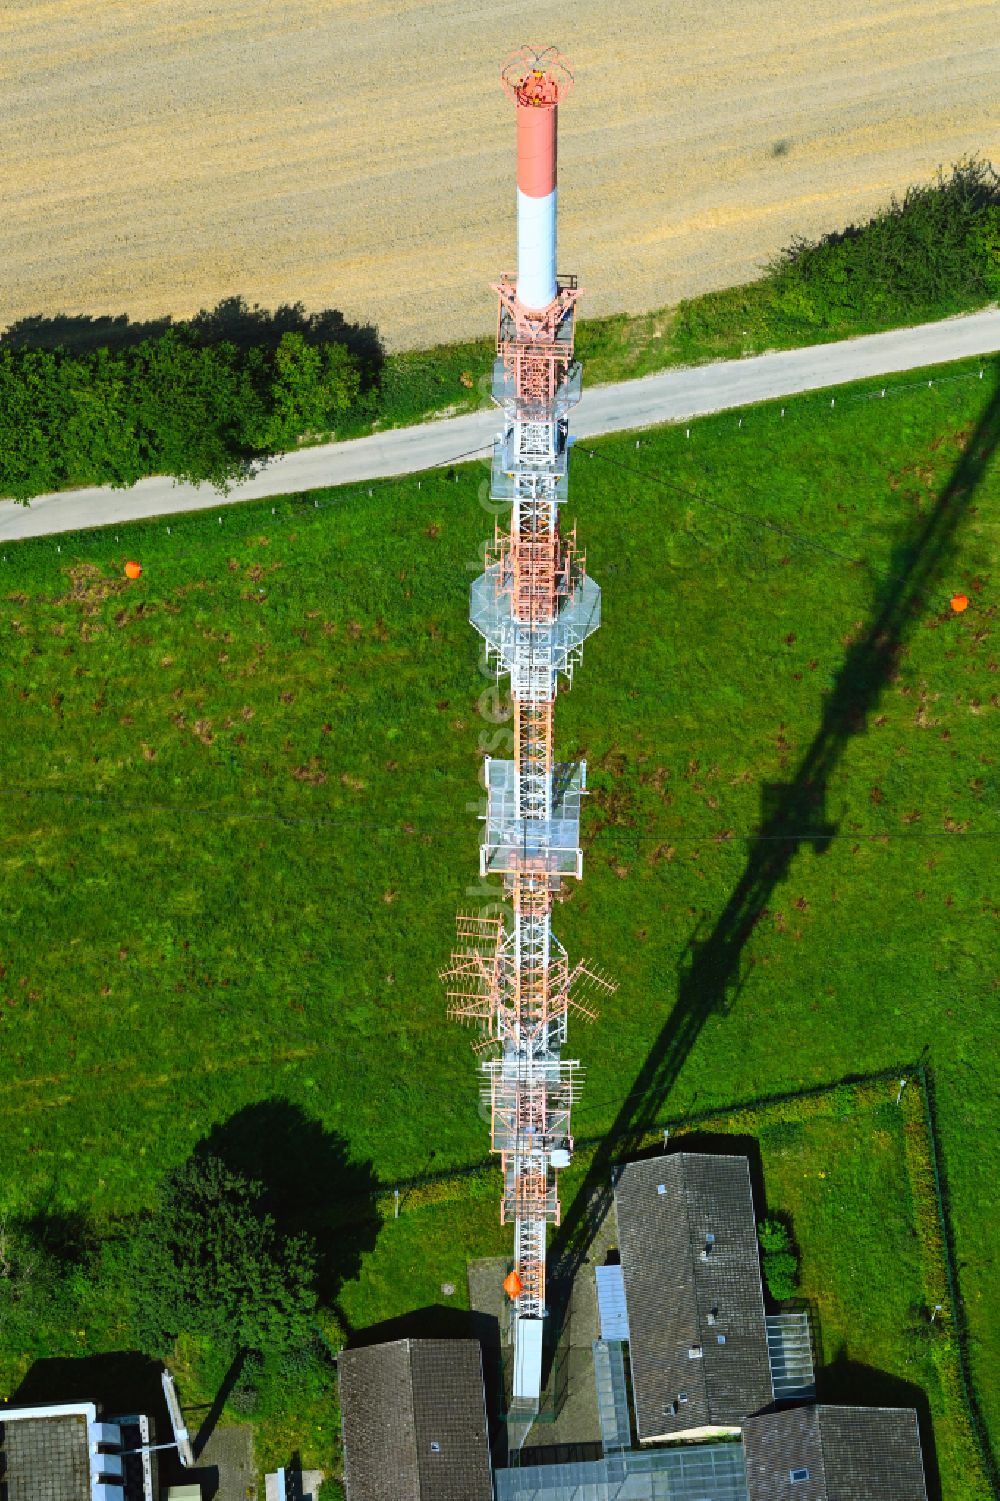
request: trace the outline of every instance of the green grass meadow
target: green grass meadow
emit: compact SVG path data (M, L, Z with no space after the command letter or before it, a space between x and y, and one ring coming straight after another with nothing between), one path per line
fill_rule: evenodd
M469 1035L448 1021L437 972L448 959L455 911L477 904L478 759L504 752L504 706L479 668L466 597L493 519L479 503L488 469L475 465L293 499L7 546L0 564L0 818L3 827L0 915L0 1210L89 1215L102 1225L149 1204L156 1178L214 1130L265 1101L288 1100L312 1127L282 1142L290 1158L319 1164L310 1185L319 1202L483 1159L486 1138ZM587 1138L927 1058L935 1069L943 1157L977 1387L994 1434L1000 1424L1000 1298L991 1230L1000 1210L994 1163L1000 1139L994 1036L1000 978L996 853L1000 845L1000 643L997 638L999 369L992 363L894 379L775 405L589 444L573 451L570 514L604 594L603 623L557 713L557 754L588 759L583 885L567 889L554 923L572 957L591 956L620 983L595 1025L573 1022L570 1045L585 1067L576 1131ZM892 1279L870 1217L893 1190L892 1151L873 1125L851 1148L844 1208L796 1217L810 1295L842 1283L843 1246L857 1245L844 1324ZM419 1238L401 1221L385 1224L339 1291L339 1306L354 1328L394 1316L461 1272L466 1220ZM868 1335L845 1341L849 1359L898 1373L895 1353ZM25 1363L0 1334L0 1369L10 1390ZM945 1501L973 1495L942 1460ZM895 1293L878 1328L902 1318ZM140 581L123 578L128 557L143 563ZM947 603L960 590L972 601L960 616ZM911 1378L937 1401L919 1361Z

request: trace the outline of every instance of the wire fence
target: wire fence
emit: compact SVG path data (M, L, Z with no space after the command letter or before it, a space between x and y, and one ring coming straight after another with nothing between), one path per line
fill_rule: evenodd
M306 815L276 807L247 808L245 803L230 806L218 800L211 803L168 799L139 799L115 796L100 789L70 788L45 783L25 784L9 783L0 789L0 798L13 802L49 799L83 806L91 818L159 814L223 824L264 824L290 828L345 829L385 838L435 840L457 839L479 843L475 827L468 824L417 824L409 820L388 824L360 816L347 818L321 812ZM709 829L692 835L672 830L668 824L657 823L657 839L670 842L675 849L696 849L699 853L731 848L744 850L757 844L814 844L818 837L815 830L763 833L753 829L717 831ZM1000 839L1000 828L972 829L957 827L952 829L823 831L822 844L847 843L859 845L962 844ZM584 853L591 851L593 839L584 841ZM442 777L443 781L459 782L460 778Z
M838 1079L796 1090L759 1095L735 1102L723 1103L681 1116L667 1117L644 1128L644 1134L652 1138L662 1137L663 1133L700 1126L728 1117L752 1113L825 1097L841 1089L909 1080L916 1075L920 1065L908 1063L869 1073L845 1075ZM400 1208L405 1207L406 1197L422 1189L441 1187L486 1174L499 1174L498 1158L490 1155L470 1163L417 1174L377 1185L373 1197L388 1203L394 1203L395 1195L400 1195ZM607 1140L606 1132L589 1135L574 1134L574 1154L595 1149ZM340 1199L340 1207L349 1211L371 1201L367 1196L356 1200ZM634 1140L625 1133L620 1138L623 1150L634 1150ZM625 1100L636 1101L646 1097L642 1092L624 1096ZM600 1102L592 1108L623 1102L620 1097L612 1101ZM582 1110L578 1106L574 1112L578 1117Z
M453 466L467 462L481 450L467 450L438 462L429 472L381 476L318 489L335 491L322 497L310 491L292 491L280 496L248 499L219 496L210 505L157 517L136 517L68 531L4 542L0 555L0 565L15 575L18 562L32 563L40 550L55 555L63 564L94 560L95 551L103 548L106 556L124 543L136 547L153 541L165 545L170 538L171 550L177 557L180 544L215 534L241 541L263 527L275 528L305 525L322 513L349 502L354 496L374 497L376 491L408 485L419 495L427 476L450 471L452 483L460 479Z
M1000 1498L1000 1469L985 1420L971 1366L967 1312L955 1267L954 1237L946 1186L943 1180L942 1165L932 1071L925 1063L919 1063L915 1071L919 1080L925 1115L936 1205L941 1233L947 1286L951 1304L960 1379L966 1412L994 1498Z
M325 809L307 813L269 806L249 810L243 800L238 807L226 808L214 799L211 806L179 800L139 801L117 798L102 790L25 783L7 786L2 795L13 798L60 798L106 814L160 810L187 817L364 830L380 837L466 838L466 826L418 827L411 817L394 824L357 817L345 818ZM263 525L277 527L303 526L362 491L408 484L411 492L421 493L421 476L388 477L344 487L326 498L303 496L247 502L223 514L194 513L127 524L140 529L135 542L153 537L164 546L168 539L195 541L210 531L222 531L235 542L252 535ZM750 526L778 534L784 541L826 554L835 562L857 567L867 560L831 547L819 539L715 500L595 449L578 445L580 451ZM831 412L917 390L949 389L984 380L989 367L982 363L974 369L951 375L884 385L828 398L822 392L823 410ZM829 838L857 842L919 843L957 839L977 841L1000 839L1000 829L831 831ZM29 550L41 545L68 561L84 546L120 544L125 524L55 537L30 539L2 558L7 563L38 556ZM676 843L693 847L712 843L746 845L762 840L797 843L812 836L794 831L764 834L754 829L730 830L687 835L664 833ZM738 428L751 421L783 422L786 408L772 404L735 419ZM438 466L441 473L457 482L461 476L452 467L480 450L466 450ZM811 406L809 393L788 410L799 413ZM784 662L781 651L754 652ZM5 584L13 584L16 565L2 576ZM733 421L732 414L702 420ZM31 711L19 710L21 721ZM292 677L283 671L283 683Z
M426 474L442 473L491 451L488 447L463 450L420 474L381 476L336 486L336 494L322 498L309 492L291 492L284 496L250 500L218 496L218 504L195 511L181 511L169 517L138 518L6 543L0 549L0 568L15 573L18 560L37 558L37 549L47 549L66 562L83 561L82 547L91 560L97 547L108 552L124 540L130 544L170 538L174 545L213 530L236 538L261 525L304 524L309 515L342 505L356 495L374 496L376 489L407 487L419 494ZM827 389L767 400L744 409L737 409L661 424L677 428L684 426L687 437L708 425L731 424L733 433L749 433L761 425L789 423L804 413L822 410L834 417L863 403L887 400L918 390L941 392L987 380L1000 370L1000 360L983 360L970 370L908 381L887 377L871 377L871 388L829 395ZM673 487L680 494L765 532L783 536L794 545L825 553L839 562L857 567L864 562L820 539L716 501L680 486ZM604 454L577 439L572 446L591 457L604 458ZM605 441L619 441L630 436L627 432L605 435ZM644 443L641 431L634 438L637 450ZM668 488L666 481L643 473ZM456 471L449 476L457 483L460 477Z
M355 496L407 485L412 500L422 493L421 476L385 476L343 486L330 496L299 494L272 499L235 502L219 499L225 510L186 512L167 518L137 519L9 544L0 554L5 586L14 581L19 563L33 561L44 548L66 563L92 558L100 549L107 557L124 542L134 545L152 540L172 550L184 541L195 544L211 531L242 540L263 526L302 527L332 507L345 505ZM918 1078L924 1105L948 1289L954 1315L955 1337L965 1410L995 1498L1000 1496L1000 1476L971 1368L967 1314L955 1268L954 1240L946 1182L943 1175L932 1073L921 1063L867 1075L850 1076L831 1084L757 1098L658 1123L652 1130L659 1132L704 1124L724 1116L775 1107L824 1095L838 1088L904 1078ZM966 388L993 375L996 362L983 362L973 370L906 381L874 380L869 390L804 394L782 404L780 397L733 415L711 414L684 424L687 442L697 423L731 421L735 433L747 433L760 424L783 424L822 405L832 417L862 403L889 400L920 389L930 392ZM761 529L781 534L795 545L825 553L837 562L855 566L864 561L796 529L779 527L764 517L726 506L689 489L656 480L665 487ZM381 1186L377 1194L403 1209L416 1190L458 1181L497 1171L491 1158L472 1164ZM895 834L843 835L848 839L955 838L961 835ZM435 467L446 472L485 450L465 450ZM577 1149L585 1151L600 1144L602 1136L577 1137ZM245 813L241 816L293 821L280 813ZM997 838L1000 831L967 831L964 837ZM50 792L56 789L10 789L10 796ZM198 816L218 816L217 810L188 806ZM578 451L605 459L601 451L577 444ZM357 822L309 818L310 822ZM658 479L645 471L639 471L644 479ZM774 837L798 839L804 836L789 834ZM633 439L641 451L643 436Z
M698 419L695 433L711 430L716 437L720 431L750 435L764 426L786 426L786 410L793 415L787 425L794 426L794 417L812 413L818 396L824 399L817 409L826 415L850 411L853 407L918 391L948 391L957 386L965 388L990 376L989 388L991 395L1000 378L1000 358L995 368L984 364L956 375L885 385L869 391L851 392L839 399L835 396L825 405L826 392L805 393L787 408L776 401L751 409L751 416L738 416L733 426L733 412L708 414ZM790 546L793 553L805 550L855 570L872 568L873 560L862 552L849 553L822 538L724 502L685 485L576 440L574 446L589 457L606 463L620 472L675 495L742 527L756 528L759 539L769 535ZM760 552L751 557L745 551L755 575L771 571ZM891 573L878 574L876 581L881 587L899 577ZM642 448L644 439L641 433L634 437L635 452ZM697 463L695 443L686 461ZM713 478L710 470L698 464L709 481ZM684 433L690 441L692 428L687 426ZM695 533L702 542L710 541L700 533Z

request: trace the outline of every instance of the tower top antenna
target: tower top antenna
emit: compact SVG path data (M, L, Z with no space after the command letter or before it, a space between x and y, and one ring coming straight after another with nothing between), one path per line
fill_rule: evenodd
M516 103L523 106L552 107L561 102L573 87L574 75L567 61L556 48L524 45L508 58L501 70L500 77L505 93Z

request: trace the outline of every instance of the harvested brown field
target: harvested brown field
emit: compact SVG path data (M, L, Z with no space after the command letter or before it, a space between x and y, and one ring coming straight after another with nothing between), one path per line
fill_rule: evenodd
M561 260L589 289L587 312L641 311L752 277L763 260L797 232L815 234L871 210L890 195L972 150L1000 160L1000 30L996 0L786 0L744 7L729 0L579 0L571 7L545 0L489 6L466 0L306 0L279 6L246 0L9 0L0 10L0 256L4 272L0 327L27 315L69 313L188 314L234 292L267 306L290 300L376 322L392 348L418 346L484 331L493 314L486 283L513 256L513 115L495 80L504 53L525 39L560 43L576 67L578 87L561 121Z

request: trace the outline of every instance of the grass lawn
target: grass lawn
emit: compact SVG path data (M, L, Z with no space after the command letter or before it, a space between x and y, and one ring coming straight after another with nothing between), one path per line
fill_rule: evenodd
M484 467L423 476L199 517L8 546L0 571L3 871L0 899L0 1208L93 1215L99 1226L148 1204L156 1177L211 1132L266 1101L287 1101L280 1139L288 1159L326 1164L310 1181L319 1207L365 1187L481 1159L485 1140L468 1037L447 1022L436 974L448 954L454 910L475 901L477 752L496 746L498 726L486 724L465 591L491 523L475 501ZM998 1086L990 1052L1000 978L993 854L1000 825L995 567L998 546L997 371L982 379L888 382L886 400L860 389L749 412L642 435L601 441L573 455L572 511L604 595L604 623L557 718L559 755L588 757L585 878L557 911L557 930L573 955L593 954L621 983L598 1024L572 1030L587 1075L575 1127L585 1137L914 1059L926 1051L936 1069L944 1160L980 1395L995 1432L1000 1419L998 1291L987 1227L997 1219ZM342 1297L358 1321L367 1309L347 1262ZM24 1363L0 1338L0 1368L9 1391ZM375 1256L408 1233L391 1225L356 1255ZM145 568L136 584L121 575L131 555ZM972 604L958 617L947 602L961 588ZM848 1340L849 1358L881 1363ZM370 1279L395 1284L389 1260ZM425 1287L447 1280L429 1260Z

